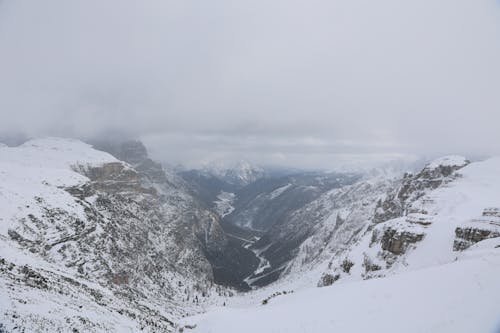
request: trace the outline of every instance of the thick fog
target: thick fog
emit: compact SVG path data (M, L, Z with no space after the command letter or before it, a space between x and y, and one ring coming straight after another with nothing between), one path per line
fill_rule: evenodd
M200 164L215 159L232 160L244 158L262 164L279 164L297 167L327 167L337 159L390 157L406 155L463 154L500 154L500 2L496 0L379 0L242 0L186 1L90 0L72 1L2 0L0 4L0 131L4 135L93 137L111 135L142 138L156 158L172 163Z

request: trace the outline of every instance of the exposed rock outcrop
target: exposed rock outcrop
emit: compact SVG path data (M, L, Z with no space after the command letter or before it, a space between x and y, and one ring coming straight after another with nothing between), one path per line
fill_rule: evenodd
M482 216L461 227L455 228L455 240L453 246L453 251L462 251L479 242L491 238L500 237L500 209L496 207L492 208L488 208L484 209Z
M431 162L419 172L415 174L406 173L401 180L397 181L393 187L386 192L383 199L378 200L373 210L365 212L365 220L361 225L365 226L362 232L353 235L346 247L341 247L335 252L324 274L334 276L338 275L340 279L366 279L383 276L391 271L407 265L407 260L415 249L426 240L428 234L435 224L438 217L440 207L436 204L435 190L449 186L463 177L459 171L470 163L466 158L455 156L449 156ZM457 242L466 242L470 247L470 238L477 240L487 237L485 232L463 231L457 228L457 237L464 237ZM490 209L483 214L489 219L498 212L494 209ZM342 225L349 222L336 218L336 225ZM354 264L347 272L345 268L345 262L350 262Z
M405 215L409 213L421 213L425 214L428 212L417 209L409 209L412 203L425 195L426 193L454 180L460 175L455 172L471 163L463 157L451 156L439 159L429 164L421 171L415 175L409 173L405 174L400 184L393 192L388 194L387 198L378 202L373 221L376 224Z
M381 241L381 245L382 249L390 252L396 255L404 254L410 244L414 244L422 240L425 234L421 233L414 233L407 231L402 231L388 227L384 232Z
M339 281L340 275L338 274L335 275L329 274L328 273L323 275L319 283L318 282L318 287L325 287L333 285L338 279Z

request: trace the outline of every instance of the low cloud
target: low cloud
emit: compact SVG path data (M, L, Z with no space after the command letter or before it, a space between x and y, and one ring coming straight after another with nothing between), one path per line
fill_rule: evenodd
M112 133L143 138L156 158L177 163L197 164L210 159L248 159L301 166L327 166L347 154L386 156L453 153L500 154L500 96L500 6L497 1L427 0L413 2L392 0L372 1L323 0L301 1L268 0L242 1L217 0L207 3L192 1L167 1L97 0L79 1L0 1L0 133L25 133L29 136L51 135L83 137L103 136Z

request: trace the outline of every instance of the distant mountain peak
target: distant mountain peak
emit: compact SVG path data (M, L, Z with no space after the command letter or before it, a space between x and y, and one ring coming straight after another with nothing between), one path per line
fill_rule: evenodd
M245 186L265 176L265 172L264 169L245 160L240 160L233 163L227 163L219 161L211 162L205 165L202 169L202 171L218 178L230 184L241 186Z

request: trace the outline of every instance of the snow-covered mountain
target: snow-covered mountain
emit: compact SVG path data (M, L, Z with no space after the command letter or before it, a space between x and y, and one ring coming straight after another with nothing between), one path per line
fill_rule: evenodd
M344 251L335 253L325 276L333 276L333 280L351 279L364 279L390 275L403 271L419 269L451 262L457 258L458 252L486 239L500 236L500 179L497 175L500 170L500 158L494 158L481 162L471 163L463 158L455 157L435 160L417 174L406 176L395 189L391 191L385 199L378 202L374 215L356 240ZM344 267L346 262L354 263L348 271Z
M226 249L228 242L219 226L216 215L198 206L195 200L181 189L172 185L158 167L144 156L139 160L130 159L129 164L79 141L64 139L48 138L30 141L16 148L0 147L0 261L1 323L8 332L15 327L29 331L105 331L172 330L174 319L200 310L200 304L208 302L208 295L230 293L227 289L215 286L209 254L216 254Z
M401 179L369 179L329 192L297 213L297 219L286 232L288 238L291 230L300 235L306 229L310 233L291 262L286 267L277 282L232 301L226 309L217 308L206 314L183 321L195 328L192 332L230 332L236 329L241 332L355 332L370 331L381 332L497 332L500 327L500 313L496 305L500 296L500 286L496 278L500 270L500 157L472 163L463 158L455 156L437 159L415 174L407 174ZM306 223L314 224L311 232ZM327 288L316 289L313 285Z
M249 162L244 160L241 160L235 163L224 163L220 162L218 163L214 162L206 164L201 170L206 174L214 176L227 183L240 187L245 186L265 176L266 174L264 169Z
M116 142L93 142L94 146L70 139L46 138L29 141L18 147L0 146L0 332L22 331L29 332L229 332L357 332L369 330L391 332L493 332L500 319L497 307L500 291L497 277L500 270L500 157L472 163L461 156L450 156L435 160L419 171L398 176L398 172L374 171L365 174L333 173L304 173L270 176L236 184L215 176L175 173L150 159L144 146L138 141ZM230 287L245 288L250 285L255 289L243 294ZM252 219L250 225L239 224L243 217Z
M246 228L261 231L266 231L274 225L279 224L288 218L289 213L298 209L317 198L323 193L333 188L338 188L355 182L360 176L356 174L325 173L319 172L304 172L302 173L277 177L271 177L259 180L236 192L235 209L226 219L230 223Z

